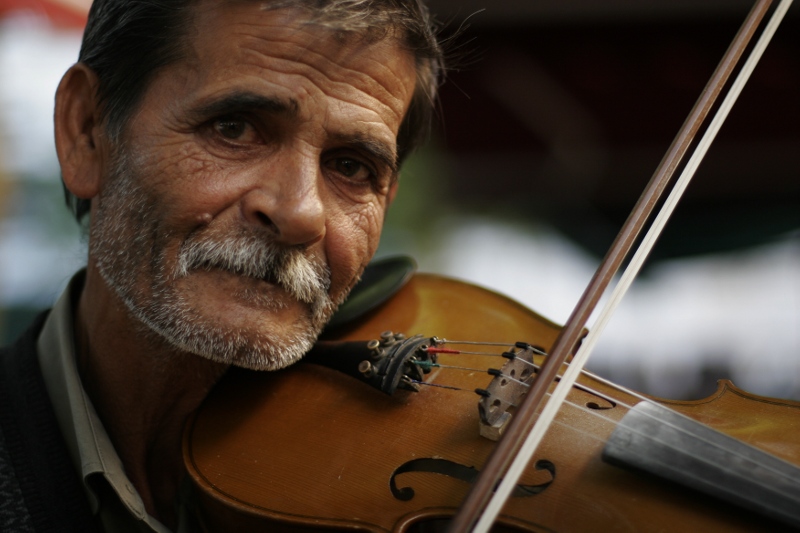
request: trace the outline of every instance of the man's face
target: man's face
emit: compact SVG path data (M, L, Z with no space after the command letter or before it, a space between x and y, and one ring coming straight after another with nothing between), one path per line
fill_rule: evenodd
M390 38L372 44L339 36L313 25L302 25L299 11L261 11L257 3L201 4L189 33L194 42L188 59L159 71L130 121L93 210L89 252L107 283L122 297L133 314L175 346L220 361L261 369L275 369L293 362L311 346L324 323L355 282L376 249L388 199L395 177L396 136L415 87L414 58Z

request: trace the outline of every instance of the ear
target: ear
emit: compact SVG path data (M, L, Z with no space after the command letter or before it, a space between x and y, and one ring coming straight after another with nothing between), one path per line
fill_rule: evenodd
M72 66L63 77L57 90L54 120L56 148L64 182L67 188L79 198L90 199L100 191L105 159L104 146L100 137L99 109L96 97L97 77L93 70L81 63Z

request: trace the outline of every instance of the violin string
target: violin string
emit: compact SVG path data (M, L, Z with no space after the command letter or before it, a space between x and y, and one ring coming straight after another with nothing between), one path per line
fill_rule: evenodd
M593 415L598 417L602 420L607 422L616 423L614 419L596 412L596 411L589 409L570 400L568 400L563 403L570 407L577 409L582 412L589 412ZM606 440L586 430L577 428L563 421L557 420L554 422L583 436L587 436L601 442L606 442ZM498 400L510 406L516 407L517 404L499 398ZM551 396L550 391L545 396Z
M437 339L439 344L458 344L471 345L494 346L511 348L515 347L531 349L535 353L538 355L547 355L547 353L542 349L524 342L516 342L512 343L502 342L489 342L479 341L457 340L453 340L443 338ZM496 355L495 353L490 355Z
M658 418L650 413L641 413L647 417L656 421L661 425L669 427L679 434L688 435L700 442L707 444L712 447L718 446L707 439L693 434L684 428ZM613 418L598 411L570 400L565 400L563 404L604 421L617 425L619 422ZM554 419L554 423L580 435L605 444L607 440L587 430L576 427L562 420ZM681 450L683 449L663 439L635 428L627 427L628 431L671 449ZM797 469L791 463L787 463L787 470L776 469L771 466L758 464L763 469L768 470L778 477L792 481L796 474L790 471ZM712 466L724 472L736 475L741 475L733 469L724 464L701 457L694 457L699 461ZM754 460L736 450L728 450L739 459L747 463L756 464ZM499 398L495 398L508 406L517 407L515 403ZM755 480L756 484L768 490L769 486L759 480ZM629 409L633 407L620 402L618 405L624 405ZM547 396L553 395L548 391ZM646 398L642 397L646 401L650 401Z
M468 367L460 367L452 365L444 365L437 363L432 363L421 361L414 362L421 367L438 367L458 370L476 372L486 372L496 377L502 377L513 381L526 388L530 388L530 384L522 381L500 371L491 368L485 370ZM619 391L630 395L642 401L648 401L648 398L641 394L631 390L625 387L612 382L585 370L581 370L582 374L597 380L606 385ZM599 391L585 385L576 382L573 387L603 399L615 406L621 406L629 409L633 409L633 404L631 404L610 398ZM540 369L539 365L521 358L514 358L531 367L536 371ZM557 376L556 381L560 381L560 376ZM590 411L597 415L595 410ZM569 362L564 364L569 367ZM462 388L458 390L469 390ZM509 404L515 407L515 404Z
M739 461L731 461L727 463L716 460L707 459L695 454L693 458L716 469L741 477L740 473L726 465L731 464L736 464L740 466L748 464L770 472L776 477L791 481L796 482L797 470L796 466L776 456L768 454L772 457L785 463L785 469L780 469L757 461L734 449L727 449L728 453L732 454ZM698 442L704 443L712 448L719 448L718 444L711 441L671 422L665 421L650 413L640 412L640 414L647 417L663 426L667 426L679 434L688 436ZM630 432L662 445L667 448L682 451L686 450L660 438L656 435L629 426L625 428ZM748 479L765 489L769 489L769 485L749 475ZM592 411L594 415L609 420L609 418L604 418L602 414ZM682 470L683 475L693 475L688 470ZM586 431L578 430L581 434L586 434ZM697 476L691 476L697 479L703 479ZM572 405L572 402L564 402Z
M752 465L768 471L778 478L790 481L795 481L797 468L792 463L786 463L786 469L781 469L760 463L736 450L727 450L734 456L740 461L719 462L698 456L693 457L704 464L712 466L721 471L741 478L741 472L729 467L732 464L737 464L741 467L743 463ZM670 422L666 422L649 413L641 413L649 418L656 421L660 424L666 426L683 435L690 435L695 439L712 447L718 446L707 439L693 434L687 430ZM682 451L683 449L657 436L635 428L627 427L627 431L671 449ZM554 423L566 429L605 444L607 440L586 430L578 428L562 420L554 419ZM564 401L566 405L582 412L589 412L594 416L614 424L619 423L608 416L571 401ZM758 478L749 475L749 481L766 490L770 490L770 485ZM703 479L694 475L689 471L683 469L682 474L698 479Z
M430 347L423 350L427 353L433 354L466 355L476 355L498 357L502 357L502 355L494 352L483 352L467 351L432 347Z
M581 369L581 374L596 380L607 386L612 388L618 391L632 396L642 401L650 401L646 396L584 369ZM522 343L518 342L513 344L497 342L493 343L476 341L453 341L446 339L441 339L442 343L457 343L493 346L501 346L508 347L517 346L524 344L529 348L539 355L548 356L547 352L536 348L527 343ZM497 357L505 357L505 354L482 352L449 351L440 353L445 353L449 355L489 355ZM577 388L598 396L613 403L617 403L617 401L608 398L598 391L579 384L574 384ZM541 366L522 358L516 357L516 359L538 371ZM619 405L628 408L633 408L633 404L619 403ZM568 361L565 366L569 366Z
M473 345L492 346L513 347L515 343L493 342L489 342L469 340L454 340L442 338L438 340L443 344L454 344Z
M795 478L793 473L789 473L794 469L792 464L787 463L787 471L777 469L760 464L735 450L730 451L742 460L770 471L778 477L791 481ZM606 439L587 430L579 428L563 420L555 419L553 423L567 430L603 444L608 443ZM620 423L613 418L586 406L567 399L562 404L615 425ZM672 449L682 449L665 440L635 428L627 427L628 431ZM477 392L465 388L410 379L411 383L432 387L470 393ZM678 433L692 435L689 431L672 423L661 420L649 413L641 413L645 416L657 421L658 423L671 428ZM739 476L740 474L723 464L700 457L695 458L724 472ZM504 377L525 386L529 385L512 377L503 375L498 371L494 377ZM459 370L481 371L482 370L446 365L434 365ZM770 489L769 485L759 480L749 479L766 490ZM694 438L711 446L717 446L704 438L693 435ZM515 403L500 398L496 399L508 406L517 407ZM614 404L632 408L629 404L604 398ZM646 402L646 397L632 391L627 391ZM594 376L601 381L610 385L615 385L602 378ZM692 475L684 470L684 475ZM548 392L547 397L553 394Z
M648 399L643 395L607 380L588 371L582 369L581 374L594 378L606 385L619 391L633 396L642 401L646 401ZM529 366L538 371L540 366L523 358L518 357L512 352L506 352L502 354L492 353L486 353L486 355L498 356L518 360L524 364ZM574 386L589 393L594 394L612 403L617 402L606 397L601 393L586 386L579 384L575 384ZM448 351L449 352L438 352L450 355L484 355L483 352ZM548 355L546 352L536 349L530 345L527 345L528 348L536 350L541 355ZM495 343L496 346L509 346L508 344L500 343ZM625 407L631 408L631 405L625 405ZM569 367L569 362L564 364ZM517 346L523 343L516 343ZM511 354L510 358L506 354Z
M650 401L646 396L582 369L581 373L619 391L630 395L642 401ZM581 405L565 398L564 404L607 422L614 424L619 423L615 419L585 405ZM575 383L573 387L583 390L588 393L595 395L609 402L613 405L633 409L633 404L611 399L599 392L583 385ZM417 361L418 366L442 367L455 370L475 372L484 372L480 369L436 363ZM601 442L607 442L606 440L593 434L588 431L577 428L559 420L555 420L554 423L585 436ZM496 378L500 377L512 381L529 388L530 384L515 378L496 369L489 369L485 371ZM633 428L628 428L631 432L643 436L669 448L677 449L677 447L662 439ZM686 429L660 419L649 413L644 413L644 415L664 425L668 426L680 434L691 434ZM458 391L475 392L463 388L414 380L410 380L415 383ZM538 371L540 367L536 364L519 357L510 357L516 359ZM770 468L777 476L792 480L791 475L783 471ZM753 461L737 451L732 452L741 459L750 462ZM726 472L736 473L731 469L721 466L714 462L714 466ZM499 398L495 398L508 406L517 407L515 403ZM467 353L456 351L448 351L447 355L468 355ZM712 446L716 445L706 439L695 436L693 437ZM504 343L495 343L494 346L511 346ZM698 458L705 463L710 465L712 461ZM504 354L490 354L498 357ZM471 344L490 344L475 342ZM472 355L484 355L484 353L478 353ZM546 395L551 396L551 392Z
M797 467L776 456L769 454L773 458L785 462L786 469L778 469L750 458L737 450L727 449L729 453L735 456L740 461L730 461L726 463L719 461L714 461L695 455L694 459L710 465L719 470L741 476L734 469L728 468L727 464L736 464L740 466L744 463L753 465L770 472L776 477L796 482ZM689 431L670 422L662 420L650 413L640 413L664 426L668 426L678 433L686 435L713 448L719 448L718 445L703 437L694 434ZM674 445L652 434L627 426L627 430L671 449L682 450L682 448ZM769 486L750 475L749 480L768 490ZM691 475L690 472L683 470L684 475Z
M508 379L526 387L530 387L527 383L511 376L504 374L501 370L489 368L490 369L483 369L436 363L429 361L421 361L417 360L412 362L420 367L429 369L434 368L444 368L463 371L486 373L495 377L502 377ZM459 389L463 391L468 389Z
M573 387L603 399L605 400L614 406L622 406L630 409L634 406L609 397L597 390L580 383L573 383ZM643 401L647 401L646 397L633 391L628 391L634 396ZM592 373L582 370L582 373L587 376L596 377ZM528 363L534 367L537 373L541 366L532 363ZM613 387L615 385L609 381L605 380L600 381ZM621 386L617 389L624 393L624 387ZM557 376L555 382L561 381L561 376ZM530 389L530 384L526 383L522 384Z
M487 355L516 359L538 371L540 366L517 356L512 352L506 352L502 354L487 352L471 352L456 350L442 350L435 353L451 355ZM585 370L581 369L580 373L596 380L620 392L631 395L641 401L650 401L646 396ZM440 343L464 344L505 347L526 347L546 357L547 353L526 343L491 343L476 341L453 341L441 339ZM594 409L565 399L564 403L583 412L588 413L603 420L616 424L616 420ZM599 392L581 384L575 383L574 387L599 397L617 406L632 409L634 405L629 403L611 399ZM483 372L484 370L474 368L417 361L420 366L430 366L470 372ZM501 377L515 382L529 389L529 384L495 369L485 370L495 377ZM690 434L687 430L659 419L646 412L645 416L664 424L683 434ZM631 428L632 432L642 435L670 448L677 448L665 441ZM423 382L411 380L416 383L459 391L470 391L464 388ZM562 422L556 422L582 434L600 440L604 440L589 433L570 426ZM781 471L774 471L778 476L792 479L789 475ZM735 451L736 455L743 460L750 461L747 457ZM518 405L501 399L502 403L515 407ZM698 439L712 446L716 445L705 439ZM728 468L722 467L723 471L730 471ZM561 380L559 375L556 381ZM564 364L569 367L569 362ZM551 392L546 394L551 397Z
M613 418L599 411L566 399L563 404L615 425L620 423ZM669 422L660 419L650 413L641 413L645 416L673 429L677 433L691 436L701 442L713 447L718 446L707 439L694 435L686 429ZM627 428L631 432L672 449L680 449L680 448L661 438L634 428ZM643 401L651 401L646 397L586 371L582 372L610 386L615 387ZM608 441L588 431L577 428L563 421L554 420L555 423L577 433L601 442ZM602 394L587 387L580 387L576 383L575 387L596 395L616 405L631 409L634 405L607 398ZM790 480L794 477L791 473L764 465L760 466L769 470L779 477ZM725 472L736 473L733 469L728 468L724 465L720 465L716 462L697 457L701 461ZM526 387L531 386L524 382L495 370L495 377L502 377L518 383ZM738 458L749 463L755 462L737 450L729 450ZM429 385L461 391L470 391L463 388L436 384ZM516 403L499 398L494 398L510 407L517 407ZM758 484L766 488L765 484L758 482ZM548 391L547 396L553 395ZM456 369L460 367L449 367Z
M413 363L420 367L425 368L444 368L464 371L477 372L486 372L486 370L484 369L442 364L438 363L434 363L429 361L413 361Z
M538 371L540 366L517 356L512 351L502 354L482 352L465 352L457 350L449 350L437 352L449 355L481 355L504 356L510 359L516 359ZM588 376L612 388L636 398L641 401L650 401L643 395L582 369L581 374ZM603 399L615 406L621 406L629 409L633 409L633 404L611 399L599 392L581 384L575 383L574 387ZM584 405L580 405L565 399L564 403L574 408L598 418L616 424L617 420ZM418 366L440 367L463 371L484 372L480 369L436 363L417 361ZM517 383L529 389L530 384L522 381L495 369L487 369L486 372L495 377L500 377ZM475 341L463 341L463 344L500 346L504 347L519 346L523 345L527 348L534 348L526 343L490 343ZM659 419L646 412L645 416L664 424L683 434L690 434L687 430ZM470 391L464 388L412 380L416 383L459 391ZM599 440L603 439L583 430L572 427L562 422L556 423L589 437ZM661 444L670 448L677 448L662 439L653 439ZM631 429L631 431L652 439L652 435L646 435L640 431ZM515 403L498 399L509 406L517 407ZM738 452L734 452L740 459L750 460ZM777 476L790 477L780 471L776 471ZM705 439L698 439L712 446L715 445ZM455 342L442 340L441 344ZM543 355L547 355L544 351L537 350ZM569 362L564 364L569 367ZM551 397L551 392L546 394Z
M529 387L528 384L521 380L505 374L501 370L495 369L487 369L487 373L495 377L501 377L508 380L519 384L525 387Z
M427 382L409 378L407 381L410 383L432 387L441 388L451 390L460 391L473 392L466 389L454 386L447 385L435 383Z
M413 379L409 379L408 381L419 385L442 388L462 392L467 392L471 394L475 394L475 390L466 388L423 381ZM432 366L440 366L451 369L460 370L485 372L485 370L454 366L433 364ZM516 382L524 386L530 386L519 380L512 377L503 375L498 370L493 374L497 377L503 377ZM586 410L587 408L578 404L568 400L565 403L579 410ZM496 399L510 407L517 407L516 403L505 400L501 398ZM593 436L591 433L583 432L587 435L599 440L603 440L599 437ZM611 417L605 417L603 421L615 422ZM588 410L596 416L600 415L594 410ZM615 405L619 405L618 402L613 402ZM490 372L496 369L489 369ZM576 428L572 428L579 432ZM607 398L603 398L609 401Z
M531 385L499 370L490 368L486 369L480 369L472 367L465 367L453 365L447 365L425 361L412 361L418 366L425 368L445 368L449 369L473 372L486 372L495 377L501 377L515 382L529 389ZM615 406L620 405L624 407L632 408L632 405L622 404L598 391L582 384L577 383L572 386L578 389L594 395L607 401ZM531 367L536 371L540 370L540 365L518 358L519 361ZM586 375L595 377L604 383L612 387L616 387L613 383L593 375L587 371L581 371ZM642 400L646 400L646 397L635 392L625 390L622 392L627 392ZM470 389L456 388L458 390L468 391ZM560 375L556 380L560 380ZM625 389L620 386L619 389Z

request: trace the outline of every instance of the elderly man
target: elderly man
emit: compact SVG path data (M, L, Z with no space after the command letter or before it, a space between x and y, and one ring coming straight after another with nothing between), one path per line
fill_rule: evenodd
M279 369L296 361L310 348L324 324L358 279L377 246L385 212L397 188L398 165L420 137L434 101L441 57L425 8L415 0L95 0L78 62L66 73L57 91L55 117L57 149L68 198L79 219L90 213L88 266L73 279L61 300L0 358L0 524L12 531L191 531L195 526L187 509L180 450L182 425L231 364L259 370Z

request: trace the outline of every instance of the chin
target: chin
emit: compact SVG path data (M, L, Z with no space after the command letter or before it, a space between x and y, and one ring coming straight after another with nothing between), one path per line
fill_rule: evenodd
M307 321L297 321L289 327L274 327L268 332L261 331L262 328L252 328L232 327L218 323L210 324L202 320L190 319L186 316L177 318L166 325L162 322L147 324L162 339L179 350L195 354L216 362L256 370L276 370L287 367L302 358L313 346L321 328L312 327Z
M195 354L216 362L256 370L280 370L300 360L314 345L319 335L335 309L334 305L327 301L308 304L288 298L272 298L260 291L243 294L227 294L234 299L223 305L218 302L200 301L190 304L184 297L139 308L131 308L140 320L167 343L183 351ZM209 314L208 309L213 309L215 313Z

